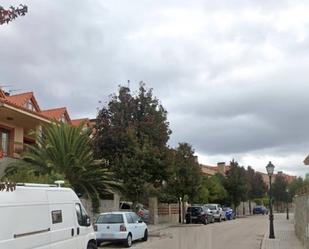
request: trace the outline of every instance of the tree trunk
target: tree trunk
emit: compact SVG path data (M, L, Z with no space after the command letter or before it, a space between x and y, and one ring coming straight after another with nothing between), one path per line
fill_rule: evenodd
M185 219L183 218L185 218L186 210L185 203L183 199L182 200L182 223L185 223Z
M249 200L249 214L252 215L252 211L251 200Z

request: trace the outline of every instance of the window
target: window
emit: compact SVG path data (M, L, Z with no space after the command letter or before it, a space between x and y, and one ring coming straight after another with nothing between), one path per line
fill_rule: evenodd
M132 216L133 222L133 223L137 223L140 219L140 217L135 213L131 213L130 215Z
M103 214L105 215L100 215L97 220L96 223L101 224L113 224L122 223L124 222L123 217L123 215L121 214Z
M62 223L62 211L60 210L54 210L56 211L52 211L52 223L54 224L58 223Z
M75 205L77 217L78 223L81 227L83 225L83 221L82 212L81 205L78 203Z
M9 145L9 131L2 129L0 129L0 148L6 157L8 155Z
M35 108L31 100L28 100L24 105L24 107L32 111L35 111Z
M68 122L67 121L65 114L61 114L63 115L61 116L59 121L64 123Z
M133 217L128 213L125 214L126 216L127 221L129 224L134 223Z
M83 206L79 203L76 203L75 207L76 211L78 224L81 226L89 226L90 222L90 219L86 211Z

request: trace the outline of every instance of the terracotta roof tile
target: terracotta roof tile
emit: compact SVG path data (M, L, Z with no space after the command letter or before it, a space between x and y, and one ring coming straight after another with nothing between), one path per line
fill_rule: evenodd
M45 119L47 118L46 116L41 114L41 113L27 109L28 108L23 107L11 102L5 98L0 98L0 103L3 103L8 105L19 109L23 111L27 112L31 114L33 114L40 117Z
M62 107L60 108L50 109L41 111L40 113L50 119L54 119L58 121L59 121L62 115L67 115L68 119L70 120L70 119L67 112L66 107Z
M41 111L39 106L34 96L33 92L28 92L9 96L5 94L5 90L4 92L0 87L0 102L14 107L19 109L41 117L51 120L61 121L62 115L65 115L65 117L68 123L73 125L76 126L83 122L87 123L87 125L90 124L90 120L88 118L76 119L71 121L71 119L66 108L66 107L57 108L45 110ZM31 110L25 107L26 102L28 101L31 100L35 110Z
M27 93L15 94L17 95L6 96L7 99L11 102L16 104L20 106L23 106L26 102L28 100L32 98L33 94L33 92L25 92Z
M71 124L74 126L78 126L82 123L88 123L89 121L89 119L87 118L80 118L82 119L77 119L71 120Z
M12 103L13 103L21 107L24 107L26 102L30 100L31 100L32 104L33 102L33 107L34 105L36 111L40 111L40 108L34 96L33 92L27 92L25 93L17 94L13 95L5 96L6 99Z

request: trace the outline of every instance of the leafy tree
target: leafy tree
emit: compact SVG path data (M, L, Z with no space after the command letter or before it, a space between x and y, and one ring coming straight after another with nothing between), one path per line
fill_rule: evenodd
M279 210L279 204L281 208L281 211L283 211L283 203L287 202L287 194L286 189L287 191L288 184L287 180L280 174L277 174L275 178L274 182L272 185L272 195L274 199L274 201L276 205L277 210Z
M288 184L286 180L282 175L278 174L277 174L275 178L275 180L273 184L272 185L272 191L273 197L274 197L276 201L282 201L282 202L286 201L286 191Z
M27 12L28 10L27 6L20 4L17 8L12 6L8 9L4 9L1 5L0 8L0 25L2 25L6 23L8 23L12 21L19 16L24 16Z
M197 197L196 195L193 199L193 203L208 203L209 201L210 196L209 185L208 177L206 176L202 176L201 186L197 192Z
M212 203L216 203L227 204L226 202L227 192L224 187L223 183L224 181L224 177L220 174L215 174L214 176L208 177L204 177L203 179L202 186L206 189L208 190L208 198L207 202L205 199L204 203L210 202Z
M230 163L230 169L227 171L224 186L228 194L228 197L230 201L234 206L234 208L238 207L241 201L243 201L247 199L248 191L248 183L246 177L246 171L244 167L239 166L237 161L232 160Z
M299 177L295 179L288 185L289 192L288 201L291 202L292 202L293 197L296 195L297 191L301 189L305 184L305 180L304 182L303 178Z
M84 131L82 125L77 127L62 123L55 123L45 128L42 136L37 136L37 145L27 145L27 150L22 156L22 160L15 163L6 170L6 177L8 177L23 182L37 177L37 180L47 183L59 176L63 178L76 192L92 199L95 210L98 206L98 201L99 197L120 186L113 181L113 176L108 170L102 161L94 160L90 137L91 131ZM26 171L29 171L29 175L25 176Z
M267 187L263 180L262 175L259 173L254 171L254 169L249 166L248 165L247 172L248 192L249 205L250 215L251 213L251 202L252 200L264 197L267 190Z
M194 151L192 148L192 146L187 143L180 143L178 147L176 148L174 156L173 173L170 177L168 184L168 188L173 195L177 197L181 197L184 200L186 197L190 203L198 196L198 192L201 186L202 182L202 173L199 165L194 155Z
M165 162L168 152L166 144L171 133L167 119L167 113L157 98L153 97L152 89L146 89L145 84L141 83L137 94L132 94L129 88L125 87L120 87L118 94L112 96L108 104L100 110L97 119L96 132L94 140L94 149L96 158L106 158L109 162L118 179L122 181L124 186L123 193L125 197L135 202L140 201L145 191L145 185L150 183L158 187L162 185L163 180L167 179L167 172Z

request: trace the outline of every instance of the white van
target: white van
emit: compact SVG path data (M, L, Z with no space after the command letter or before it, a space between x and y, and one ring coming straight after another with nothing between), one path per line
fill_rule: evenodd
M72 189L53 186L49 185L27 184L19 184L13 192L0 192L0 249L97 249L95 235L90 220L78 197Z

